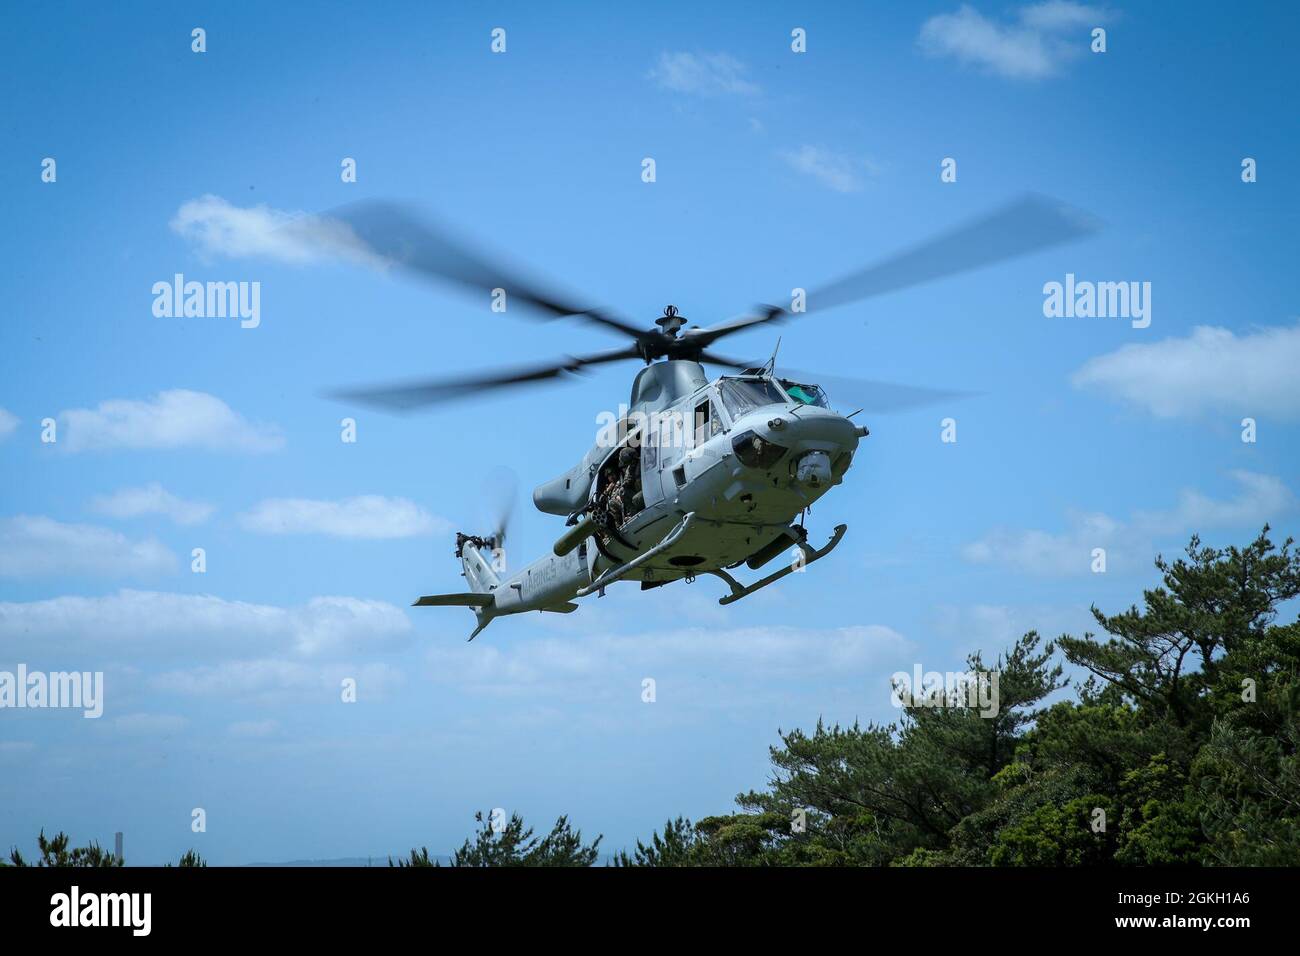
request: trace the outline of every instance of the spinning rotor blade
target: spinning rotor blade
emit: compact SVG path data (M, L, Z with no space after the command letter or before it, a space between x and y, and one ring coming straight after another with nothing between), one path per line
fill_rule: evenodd
M412 382L405 384L335 392L333 397L355 401L395 410L408 410L431 404L464 398L481 392L555 379L579 372L583 367L641 357L635 347L630 347L591 355L570 357L564 361L545 365L521 367L478 375Z
M727 357L708 351L702 351L699 355L699 360L741 371L763 364L752 360L743 361Z
M977 395L973 392L939 389L878 381L828 375L802 370L778 367L775 373L776 377L801 383L818 385L827 391L832 402L839 408L859 408L864 411L878 413L898 412Z
M808 293L806 311L825 310L996 263L1090 235L1101 227L1090 215L1056 200L1030 193L993 213ZM691 332L704 347L721 337L758 325L792 317L786 309L766 305L759 313Z
M574 316L602 325L639 340L645 335L645 331L599 310L581 307L524 279L484 254L418 218L413 212L395 203L369 200L348 205L320 216L320 225L332 241L337 242L337 234L332 228L337 222L346 225L365 250L382 261L426 277L440 278L483 293L502 288L506 294L506 305L524 303L552 317Z
M492 537L498 547L503 547L506 540L510 522L517 496L517 480L514 472L506 467L493 468L484 478L483 489L487 505L491 515Z

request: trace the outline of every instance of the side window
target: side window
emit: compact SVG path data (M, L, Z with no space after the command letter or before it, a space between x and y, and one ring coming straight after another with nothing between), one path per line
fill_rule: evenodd
M698 447L702 445L717 432L715 415L713 415L710 401L706 400L696 405L693 418L694 422L694 436L693 447Z

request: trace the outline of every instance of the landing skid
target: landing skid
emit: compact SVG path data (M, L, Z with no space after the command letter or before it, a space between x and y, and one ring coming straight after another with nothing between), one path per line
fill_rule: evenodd
M827 554L837 546L847 530L847 525L841 524L835 527L832 537L824 547L815 550L805 543L800 543L795 546L801 551L803 558L802 562L796 562L753 583L746 586L741 584L724 570L715 570L707 572L723 579L731 589L731 593L719 599L719 604L724 605L733 603L775 582L796 570L804 568Z

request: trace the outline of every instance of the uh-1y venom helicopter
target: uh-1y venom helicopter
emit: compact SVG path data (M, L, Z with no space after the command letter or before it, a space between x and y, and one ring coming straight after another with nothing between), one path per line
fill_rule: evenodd
M525 280L391 203L364 202L331 214L368 256L427 277L444 279L524 305L548 318L571 317L617 332L632 341L625 347L497 373L344 392L337 396L403 411L484 390L553 380L594 365L632 359L646 363L633 382L628 410L569 471L536 487L532 498L539 511L567 518L567 529L554 544L553 552L510 574L503 568L504 521L488 536L457 533L456 550L469 591L420 597L415 606L466 606L478 617L470 641L496 617L529 611L572 612L578 599L623 580L639 582L643 591L706 573L722 578L730 590L719 602L728 605L823 557L839 543L847 527L840 523L822 548L809 546L801 518L811 505L842 480L867 429L833 410L824 391L804 374L777 372L774 358L762 366L718 354L712 346L723 337L792 318L792 311L770 305L718 325L691 328L673 305L647 330L603 310L577 306ZM1014 257L1087 235L1095 224L1078 211L1042 197L1028 196L955 230L806 294L804 312L823 310ZM886 411L958 394L884 383L854 382L858 404ZM745 586L728 573L742 564L756 571L788 549L794 561ZM701 363L723 366L733 372L711 380Z

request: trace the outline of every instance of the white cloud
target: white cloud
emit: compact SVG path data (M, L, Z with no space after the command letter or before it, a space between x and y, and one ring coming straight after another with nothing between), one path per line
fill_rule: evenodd
M1037 605L1018 606L975 604L971 605L940 605L934 608L932 626L936 633L953 641L963 654L981 651L986 663L991 663L997 655L1029 631L1036 631L1046 639L1053 639L1064 633L1080 633L1096 624L1086 606L1071 607L1065 606Z
M743 63L726 53L698 54L683 52L672 53L663 52L647 76L661 87L672 91L706 96L758 93L760 89L758 85L746 79L747 68Z
M1107 553L1107 569L1140 567L1149 563L1154 556L1153 538L1204 532L1219 528L1259 529L1264 523L1277 523L1279 516L1295 508L1295 496L1279 478L1236 469L1229 473L1239 487L1236 497L1218 501L1193 490L1184 490L1175 509L1162 512L1138 512L1126 523L1102 513L1068 512L1065 531L1054 533L1035 529L1027 530L997 529L964 547L961 555L971 563L1007 566L1021 572L1039 575L1065 575L1090 573L1093 548L1104 548Z
M169 736L183 731L189 724L188 718L177 715L134 713L115 718L112 723L114 729L120 733L131 736Z
M369 651L399 646L408 636L412 626L404 611L386 602L334 596L315 597L301 606L283 607L225 600L219 597L124 589L115 594L101 597L66 596L31 602L0 602L0 644L16 656L61 652L94 653L121 655L228 657L283 654L314 657L361 649Z
M0 441L2 441L10 436L17 428L20 422L18 418L4 408L0 408Z
M183 203L170 223L172 230L195 244L201 257L264 258L296 264L306 264L326 259L341 258L377 266L383 265L355 235L349 226L336 220L313 216L306 213L275 210L264 205L243 208L235 206L223 198L209 194Z
M301 499L266 499L239 517L241 525L249 531L272 534L324 534L336 537L378 539L410 537L447 531L452 526L443 519L434 516L407 499L372 495L364 495L336 501Z
M1124 525L1105 514L1072 512L1067 515L1067 530L1058 534L1034 529L1028 530L996 529L981 539L966 546L962 552L964 558L971 563L1006 565L1022 572L1047 575L1066 575L1089 572L1093 548L1113 548Z
M249 701L267 705L283 703L287 699L340 700L342 679L349 678L356 681L357 701L381 699L406 680L401 670L385 663L347 664L309 664L301 661L270 658L232 661L194 668L168 671L154 676L149 683L153 690L178 696Z
M244 738L258 738L271 736L278 732L280 728L278 721L271 719L252 721L241 721L230 724L227 731L233 736Z
M922 49L931 56L948 57L1010 78L1039 79L1056 74L1064 62L1081 56L1088 48L1090 37L1085 28L1100 25L1107 20L1106 11L1067 0L1048 0L1021 8L1015 21L1001 24L985 17L969 5L963 4L955 13L935 15L923 24L918 41Z
M475 691L530 694L540 686L560 687L580 683L593 689L639 687L643 675L725 674L738 679L777 679L782 685L811 676L863 679L910 651L910 643L893 629L878 624L825 629L785 627L699 628L625 635L572 635L535 638L509 646L478 640L481 646L471 655L454 646L436 646L428 653L433 679Z
M1300 324L1289 327L1269 327L1238 335L1227 329L1199 325L1185 338L1171 338L1148 344L1133 344L1087 361L1070 379L1077 388L1094 388L1144 408L1161 418L1190 417L1221 411L1248 416L1273 416L1290 421L1300 418Z
M72 409L59 413L62 424L58 445L72 451L111 449L163 449L198 448L217 451L264 452L281 448L284 440L278 429L265 425L250 423L215 396L205 393L179 389L160 392L150 400L115 399L101 402L96 409Z
M935 630L947 636L959 639L990 656L998 650L1009 645L1028 630L1034 630L1034 625L1025 626L1023 614L1008 606L978 604L966 606L943 605L935 609Z
M1138 513L1134 522L1137 527L1152 534L1176 534L1206 528L1260 527L1266 522L1275 522L1278 516L1291 510L1295 505L1295 496L1280 478L1237 469L1229 473L1240 486L1240 493L1230 500L1214 500L1192 489L1182 491L1175 510L1165 513Z
M25 577L80 574L125 577L159 574L175 570L177 558L157 539L132 540L117 532L93 525L63 523L44 516L20 515L0 520L0 577Z
M863 172L874 172L874 166L867 160L856 160L844 154L813 145L803 145L797 150L780 153L782 159L795 170L815 178L824 185L836 191L847 193L860 190L862 185L860 177Z
M91 501L91 509L97 513L119 519L126 519L155 514L164 516L179 525L192 525L208 520L215 508L209 504L184 500L167 491L157 481L144 486L122 489L110 495L98 496Z

